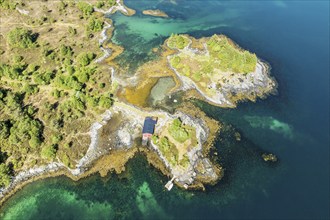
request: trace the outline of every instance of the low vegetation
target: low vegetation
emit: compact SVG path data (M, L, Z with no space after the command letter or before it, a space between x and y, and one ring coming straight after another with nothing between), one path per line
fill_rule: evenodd
M181 120L177 118L178 119L174 119L172 123L169 126L168 130L170 135L177 141L181 143L185 142L187 140L191 137L191 135L187 129L183 126Z
M10 46L14 47L23 48L30 48L34 46L35 46L36 36L36 34L32 34L32 31L22 28L18 27L13 29L8 33L7 40L10 45Z
M194 81L198 82L202 80L207 81L212 81L214 74L220 71L225 72L229 72L246 74L255 71L257 60L256 55L251 53L247 51L243 51L240 49L232 42L224 36L214 35L205 42L207 47L208 53L202 54L185 54L180 52L172 57L170 61L171 65L178 70L178 72L193 79ZM168 46L182 49L172 42L177 42L177 40L171 40L174 39L179 39L178 35L174 38L170 36Z
M107 67L93 63L95 58L101 54L96 35L103 29L104 21L103 17L94 12L93 6L83 1L75 2L71 1L37 2L0 0L1 13L0 17L1 21L0 52L0 176L0 187L9 183L10 176L23 169L46 163L58 159L69 166L73 167L78 159L83 156L88 146L89 138L87 132L93 120L112 104L108 74L104 72ZM12 11L17 5L29 11L29 15L22 15L16 11ZM9 24L13 17L21 22ZM115 4L110 1L106 1L106 4ZM52 7L51 11L48 7Z
M156 144L163 155L172 166L176 166L178 163L178 159L179 155L178 150L174 144L169 141L167 137L163 137L159 138L157 136L153 136L152 139L153 143Z
M189 158L187 154L188 150L193 146L197 145L195 138L196 135L193 128L187 125L183 125L180 119L176 117L169 125L167 131L165 131L165 136L163 132L160 137L155 135L152 138L152 142L159 147L162 154L170 164L172 166L180 166L184 168L187 168L190 162ZM168 136L167 134L166 134L168 130ZM188 143L188 139L190 142Z
M167 43L170 48L177 49L182 49L186 47L189 43L189 41L188 37L184 36L185 35L172 34L168 40Z
M225 37L220 37L214 34L207 42L207 47L210 53L210 56L216 60L214 61L219 61L220 65L219 66L221 70L226 71L232 71L236 73L246 73L253 72L255 69L257 61L256 55L251 53L247 51L242 51L239 49L231 42Z

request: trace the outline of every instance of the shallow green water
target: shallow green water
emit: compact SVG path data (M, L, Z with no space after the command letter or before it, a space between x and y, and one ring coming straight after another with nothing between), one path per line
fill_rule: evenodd
M118 14L113 16L116 31L113 40L126 48L125 52L117 59L121 64L130 66L130 75L142 63L155 58L150 49L163 43L164 39L172 33L187 33L196 37L209 36L216 33L227 35L244 48L254 52L272 65L272 74L279 83L279 95L269 97L256 103L241 103L237 109L221 109L199 101L195 101L209 116L232 125L242 134L242 141L237 143L230 128L219 135L216 146L220 159L220 163L226 168L224 179L214 187L209 187L206 192L187 192L175 188L170 192L164 191L164 185L169 180L147 164L141 155L128 164L127 172L119 176L111 175L106 178L101 178L96 175L76 183L62 177L43 180L30 184L10 199L1 210L1 218L14 219L77 219L146 218L150 219L161 218L188 219L194 218L207 219L244 219L248 218L299 219L329 219L329 213L329 18L329 3L324 1L177 1L176 6L168 1L128 0L126 4L139 11L136 16L128 17ZM171 19L152 18L140 14L141 9L158 7L170 15ZM275 166L271 166L263 162L260 156L265 151L274 152L281 161Z

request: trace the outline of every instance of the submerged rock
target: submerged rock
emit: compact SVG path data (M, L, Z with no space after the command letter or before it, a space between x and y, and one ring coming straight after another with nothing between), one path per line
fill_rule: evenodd
M278 160L276 156L276 155L269 153L270 154L265 153L261 155L263 156L262 157L264 161L268 162L268 161L272 162L276 162Z

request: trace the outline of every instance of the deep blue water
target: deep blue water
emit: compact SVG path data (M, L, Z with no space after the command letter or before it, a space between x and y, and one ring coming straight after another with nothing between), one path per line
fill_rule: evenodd
M251 218L286 219L329 219L329 1L178 1L174 5L168 1L126 0L127 5L139 11L136 16L128 17L118 14L113 16L116 31L113 40L127 49L117 60L123 64L129 65L132 74L138 65L154 58L149 50L163 43L164 39L172 33L187 33L196 37L209 36L216 34L225 34L244 48L253 52L272 65L272 74L278 82L278 94L253 103L242 103L235 109L221 109L199 101L194 102L210 116L230 125L242 134L242 142L235 142L231 131L221 133L216 146L220 156L220 162L226 169L226 176L217 186L208 188L206 192L185 192L176 188L170 192L165 192L163 186L168 180L145 162L143 156L133 160L128 164L128 170L125 174L102 179L96 175L76 183L62 177L43 180L30 184L11 198L1 210L3 218L28 218L32 219L51 218L74 218L78 219L101 218L211 218L226 219L230 218L243 219ZM170 15L171 19L152 18L141 15L140 10L154 7L162 9ZM277 165L271 166L261 161L260 154L265 151L275 153L280 161Z

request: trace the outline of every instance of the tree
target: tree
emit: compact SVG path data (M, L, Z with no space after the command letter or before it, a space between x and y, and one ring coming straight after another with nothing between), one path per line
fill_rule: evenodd
M57 146L55 144L51 144L53 145L46 146L42 148L41 152L41 156L47 159L54 159L56 155L57 150Z
M68 30L69 34L72 36L76 35L77 34L77 30L74 28L70 26Z
M2 140L8 138L10 134L10 125L9 121L0 121L0 139Z
M15 28L10 31L7 36L8 43L13 47L24 48L29 48L33 47L36 40L35 34L34 36L32 33L33 32L24 28Z
M9 10L9 9L11 10L15 10L16 6L18 3L10 0L0 0L0 8L6 9Z
M104 23L103 21L93 16L93 18L92 16L89 20L89 22L87 26L87 31L91 31L95 32L100 31L103 29Z
M80 53L77 57L77 61L80 66L85 66L89 65L91 61L95 58L95 54L91 53L87 53L83 52L84 53Z
M80 70L80 71L76 73L76 76L79 82L84 83L88 82L89 78L89 74L82 70Z
M33 136L32 136L29 141L29 146L34 149L36 149L40 146L42 142L39 137Z
M93 6L88 4L88 3L83 2L79 2L77 6L78 6L78 8L82 11L85 18L90 16L94 11L94 10Z
M60 55L64 57L67 56L71 57L73 55L73 51L71 47L70 46L62 45L61 44L59 51L60 49Z
M2 163L0 165L0 187L3 186L8 186L10 183L11 178L10 177L10 170L8 166L6 164Z
M112 104L112 101L110 97L102 96L99 98L99 105L104 108L110 108Z

